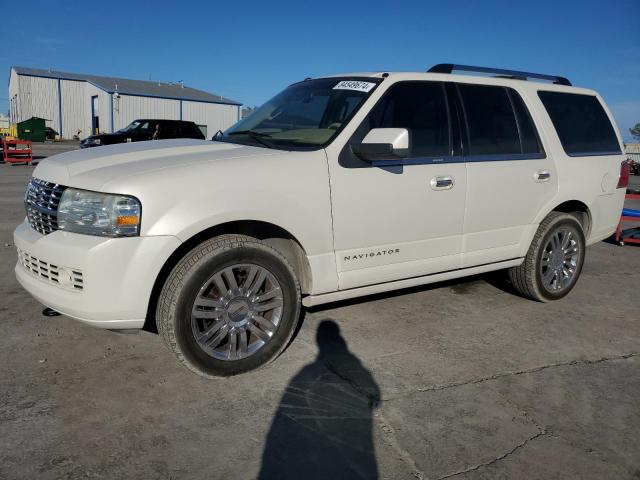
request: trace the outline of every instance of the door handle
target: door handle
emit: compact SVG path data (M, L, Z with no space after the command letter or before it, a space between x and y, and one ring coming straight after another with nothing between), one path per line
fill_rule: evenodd
M453 188L454 184L454 179L450 176L438 176L430 179L430 185L433 190L447 190Z
M538 182L545 182L549 180L552 174L548 171L539 171L534 174L534 179Z

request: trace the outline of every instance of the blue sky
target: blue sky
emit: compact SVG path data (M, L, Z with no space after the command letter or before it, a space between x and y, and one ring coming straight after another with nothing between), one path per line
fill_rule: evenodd
M19 22L7 21L7 15L3 15L0 56L0 67L7 75L12 65L162 81L184 81L186 85L229 97L251 106L259 105L287 85L302 78L340 72L379 70L422 70L441 62L501 67L567 76L576 85L598 89L613 110L624 137L629 138L628 128L640 120L640 0L543 0L529 1L417 0L405 2L347 1L336 2L272 1L219 1L143 2L29 1L9 2L1 9ZM7 88L0 90L0 111L8 111Z

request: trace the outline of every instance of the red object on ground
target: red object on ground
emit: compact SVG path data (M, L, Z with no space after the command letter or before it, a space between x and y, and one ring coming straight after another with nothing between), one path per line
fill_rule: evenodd
M3 158L6 163L32 163L33 158L32 145L32 141L22 140L10 140L2 139L3 153Z
M626 237L628 238L622 238L622 228L623 222L633 222L638 224L638 228L640 228L640 218L636 216L629 216L622 214L615 235L615 240L622 245L625 243L633 243L640 244L640 238ZM626 194L624 199L631 200L640 200L640 194Z

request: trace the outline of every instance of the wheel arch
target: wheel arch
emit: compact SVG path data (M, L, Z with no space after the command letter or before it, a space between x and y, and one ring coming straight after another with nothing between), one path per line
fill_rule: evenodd
M553 211L570 214L576 217L583 227L585 238L588 239L592 228L592 216L591 211L585 203L579 200L568 200L559 204L548 212L546 216Z
M170 273L177 263L191 250L199 244L207 240L223 234L240 234L249 236L263 241L277 250L287 259L296 274L303 294L310 293L312 288L312 273L306 252L299 240L287 230L277 225L268 222L255 220L240 220L227 222L210 227L195 234L181 244L169 257L165 262L155 280L150 297L143 329L152 331L156 331L156 321L155 316L158 298L165 282Z
M580 200L575 199L557 200L555 202L547 204L546 208L541 209L532 224L522 244L521 256L525 256L541 223L553 212L567 213L573 215L581 224L583 228L585 238L587 242L591 234L593 223L592 211L586 203Z

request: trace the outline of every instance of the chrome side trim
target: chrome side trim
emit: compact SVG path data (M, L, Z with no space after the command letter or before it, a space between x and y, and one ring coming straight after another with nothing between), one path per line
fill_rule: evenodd
M302 302L305 307L310 307L327 303L345 300L353 298L423 285L429 284L452 279L518 266L522 263L523 257L476 266L458 269L416 277L389 282L371 285L316 295L312 295L304 297Z
M467 162L471 163L482 162L513 161L535 160L547 158L545 153L534 153L530 154L501 154L464 156L439 157L413 158L394 160L377 160L372 162L372 166L377 167L384 167L439 164L462 163Z

